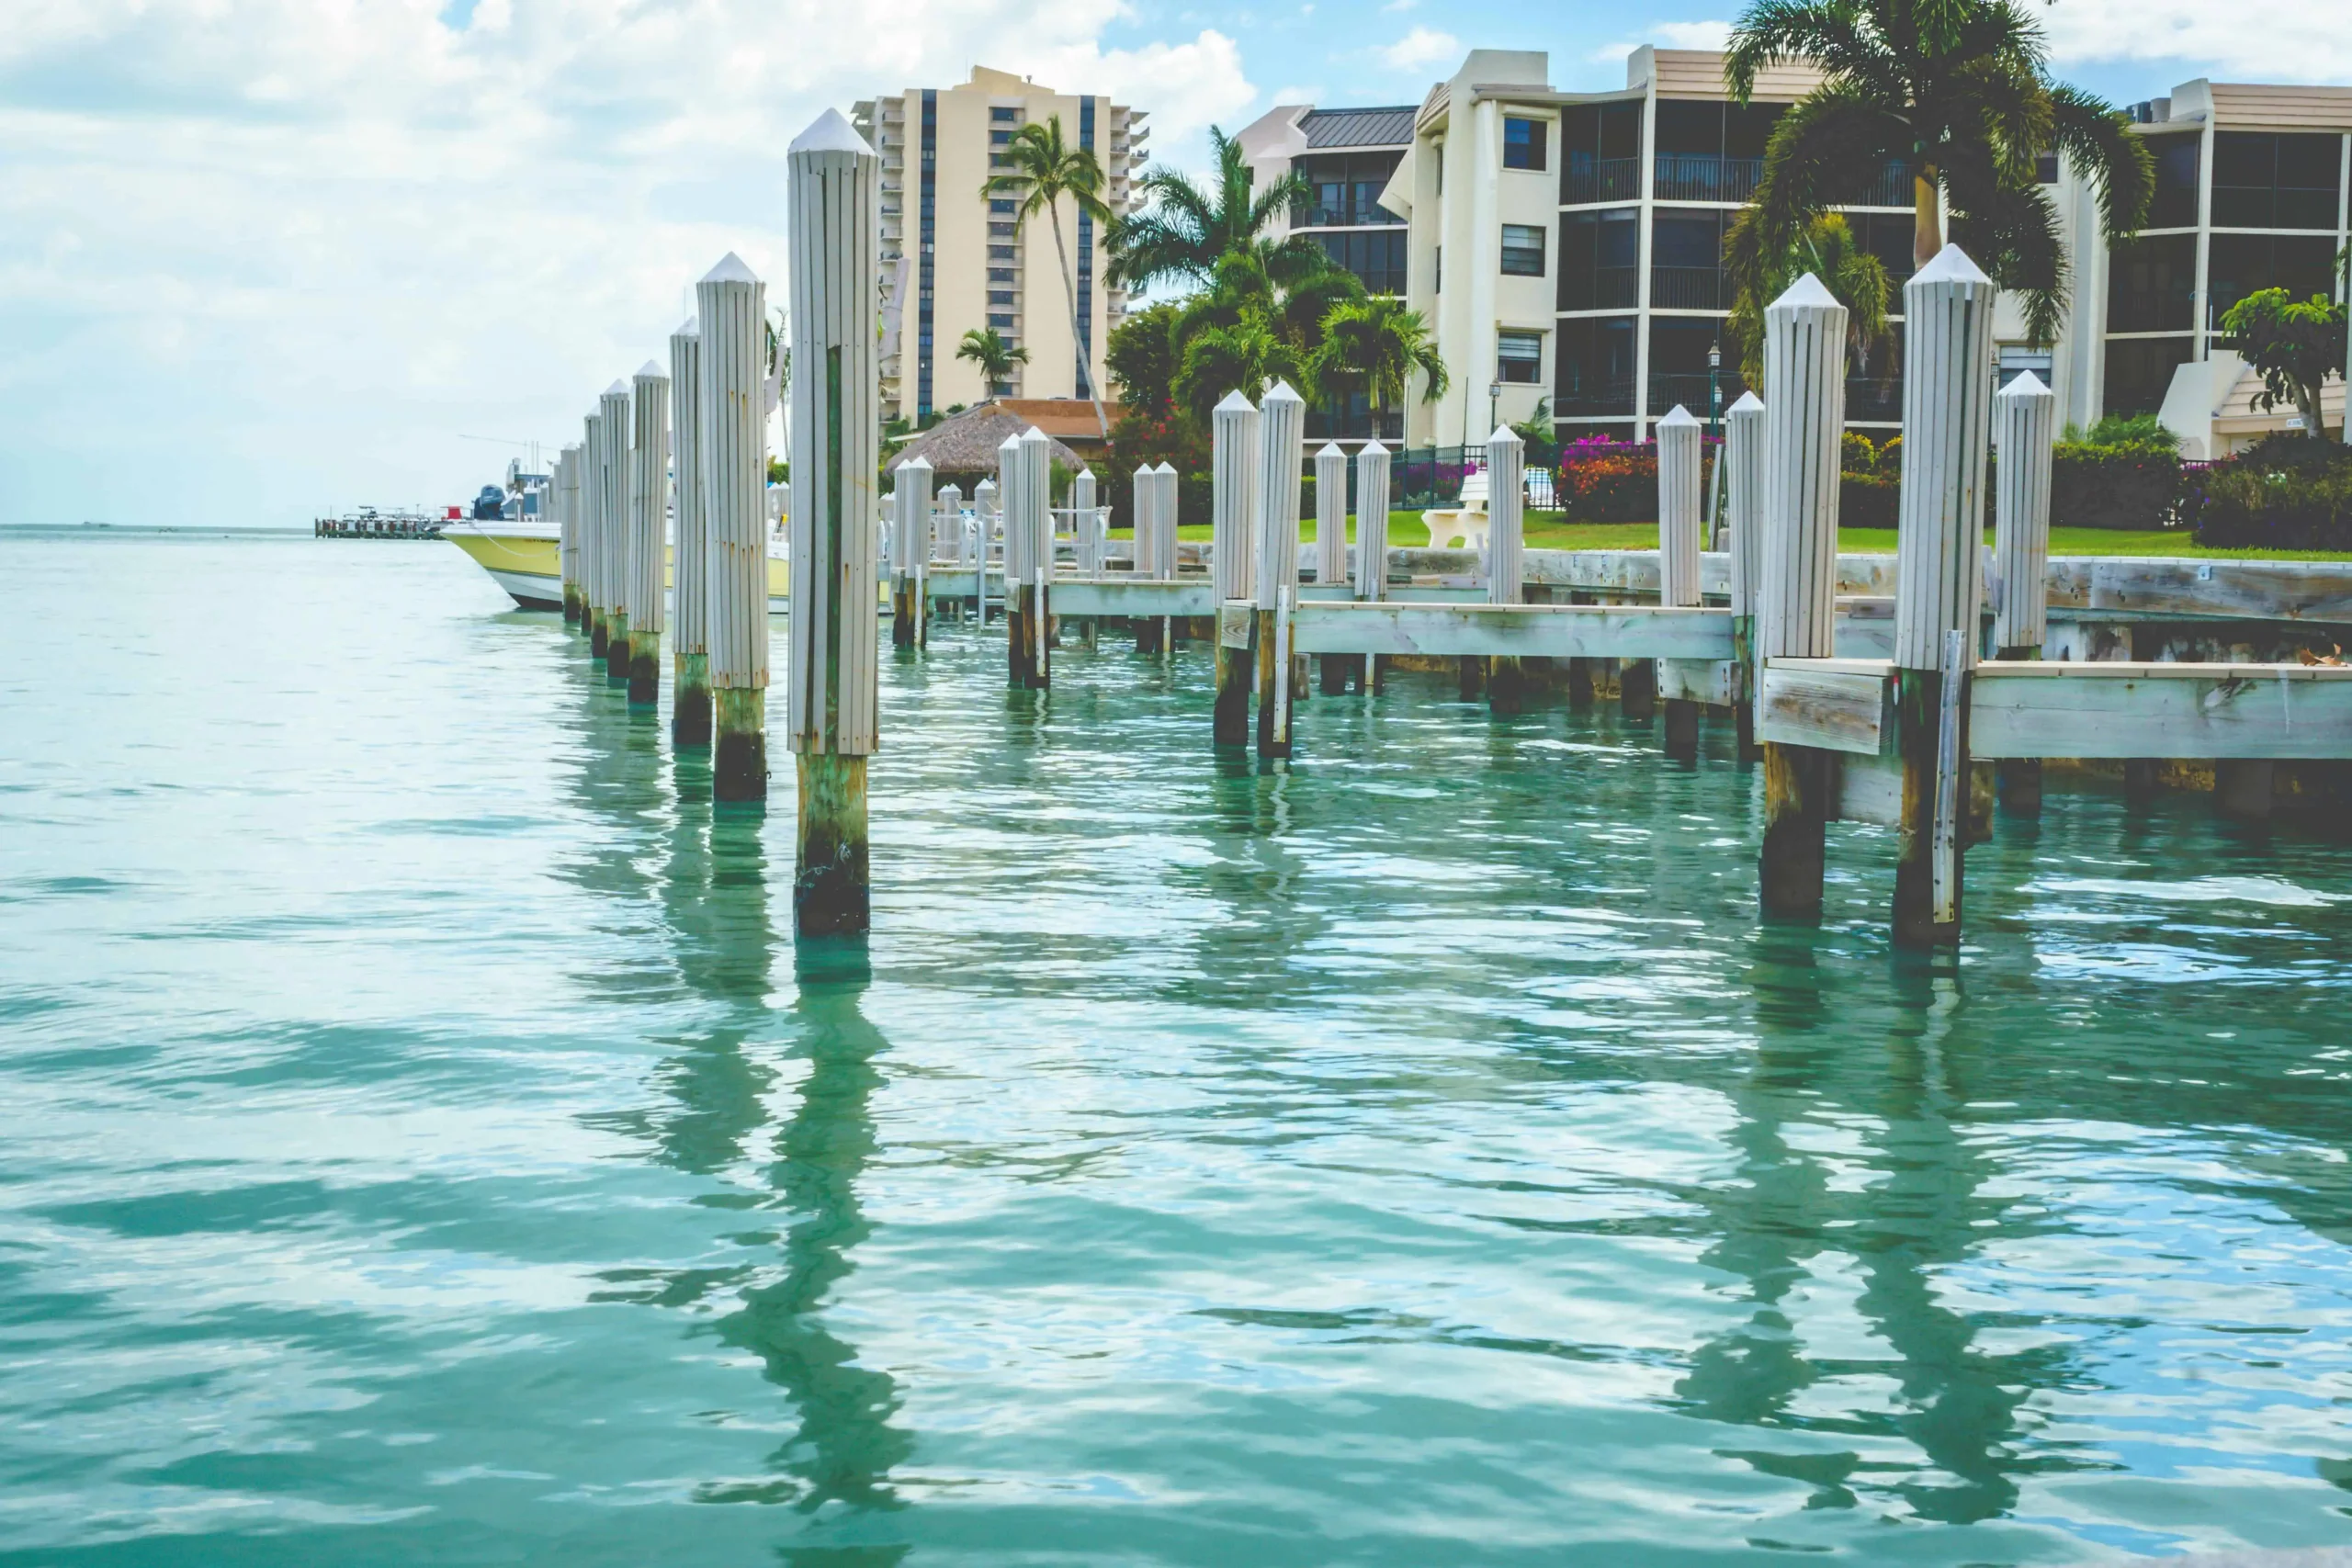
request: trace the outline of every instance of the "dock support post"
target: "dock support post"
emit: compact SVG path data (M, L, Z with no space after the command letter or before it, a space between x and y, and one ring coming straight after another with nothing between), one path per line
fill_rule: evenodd
M1020 494L1023 476L1018 434L1008 435L998 448L998 470L992 498L1001 511L1003 547L1003 607L1006 627L1008 689L1028 688L1027 641L1024 634L1029 578L1023 555L1025 535L1020 524L1025 509Z
M1679 403L1659 422L1657 431L1659 502L1661 605L1695 607L1701 603L1700 572L1702 536L1702 431L1700 423ZM1686 697L1673 697L1665 702L1664 744L1666 755L1676 761L1695 762L1698 745L1698 705Z
M1051 465L1049 438L1034 424L1018 438L1022 474L1020 512L1008 505L1006 515L1008 542L1017 529L1023 532L1024 637L1023 675L1030 690L1049 688L1053 631L1049 586L1054 570L1054 530L1050 506Z
M578 532L581 555L581 589L583 628L589 633L590 658L601 661L606 655L609 639L608 612L603 577L605 543L604 533L602 479L604 460L604 428L600 400L599 412L589 414L583 422L580 479L581 520Z
M1073 525L1075 566L1080 575L1091 579L1102 574L1105 540L1096 499L1096 479L1090 468L1082 468L1071 477L1069 493ZM1080 636L1082 646L1091 652L1097 649L1099 616L1080 617ZM1047 558L1049 569L1052 558L1049 550Z
M1522 602L1524 478L1523 441L1508 426L1497 426L1486 442L1490 523L1487 576L1489 604L1517 604ZM1487 693L1492 713L1506 714L1517 712L1523 694L1522 671L1518 658L1497 656L1487 662ZM1465 686L1469 662L1465 660Z
M932 526L933 554L952 560L960 568L965 564L968 550L962 513L962 492L960 487L950 484L938 489ZM950 619L960 621L965 614L961 595L955 600Z
M1391 456L1385 444L1375 439L1367 441L1356 455L1356 555L1355 596L1359 601L1374 602L1385 600L1388 560L1387 536ZM1367 695L1380 689L1384 672L1381 655L1352 655L1357 692Z
M1222 607L1252 599L1261 417L1258 409L1238 389L1227 394L1213 410L1213 494L1211 564L1220 615L1216 648L1216 691L1213 713L1213 741L1218 747L1246 748L1250 740L1250 697L1255 660L1254 630L1235 648L1226 630Z
M893 647L910 648L922 645L928 607L921 601L920 583L932 547L933 467L928 460L918 456L899 465L895 473L893 556Z
M707 544L704 562L708 665L714 705L713 795L721 803L764 802L767 793L764 699L770 671L766 548L765 287L731 252L695 287L701 340L696 392L696 422Z
M578 477L579 447L568 445L560 452L554 470L552 491L559 521L559 555L562 593L563 617L568 626L583 623L583 601L580 590Z
M1261 502L1255 590L1259 664L1258 753L1261 760L1291 756L1292 701L1295 683L1289 663L1285 604L1295 592L1298 577L1300 468L1305 404L1298 392L1279 379L1262 399L1260 411Z
M2046 588L2055 400L2052 391L2030 371L2019 375L1994 397L1996 515L1994 645L2001 660L2040 660L2047 636ZM2040 814L2042 796L2042 764L2041 759L2007 759L1997 764L1997 791L2002 807L2025 817Z
M698 318L689 318L671 337L671 381L676 532L670 574L674 585L673 743L682 749L707 747L712 736L707 626L709 531L704 493L701 426L699 419L701 341Z
M1346 581L1348 459L1345 451L1334 442L1329 442L1315 454L1317 536L1314 567L1318 586ZM1317 655L1318 687L1323 695L1338 695L1346 693L1352 659L1345 654Z
M1833 657L1837 537L1848 311L1815 276L1804 276L1766 309L1761 554L1763 570L1757 582L1757 649L1759 661L1774 657ZM1765 821L1759 878L1761 908L1769 915L1817 919L1822 908L1825 840L1832 757L1819 749L1767 742L1764 747Z
M977 539L976 615L981 626L986 626L988 617L987 576L989 548L998 530L999 513L999 484L995 479L985 477L976 484L973 497ZM1008 613L1009 600L1000 598L1000 613Z
M1155 581L1174 581L1178 572L1178 533L1180 515L1179 474L1165 459L1155 468L1155 530L1152 576ZM1172 651L1174 618L1164 616L1159 619L1158 644L1163 657Z
M631 465L630 657L628 668L629 705L647 708L658 703L661 641L666 622L665 584L667 540L670 379L658 364L650 361L636 373L633 383L633 453Z
M1982 516L1991 407L1995 286L1957 245L1949 244L1905 285L1906 368L1904 388L1905 457L1898 525L1896 622L1894 661L1898 673L1898 733L1903 775L1893 929L1896 945L1920 949L1959 941L1969 771L1967 749L1968 689L1976 662L1982 601Z
M629 487L630 446L632 427L628 383L618 379L600 397L605 435L605 457L600 473L604 526L604 570L607 628L605 665L607 683L627 683L630 656L630 621L628 601L631 552Z
M878 620L875 604L876 521L875 486L879 436L877 344L871 321L877 276L879 159L837 110L827 109L788 149L787 231L796 359L792 388L788 731L799 784L794 908L796 930L803 937L863 932L870 926L866 760L876 746L878 723Z
M1130 570L1137 580L1156 580L1159 480L1157 468L1149 463L1139 464L1131 478L1130 524L1132 537ZM1136 652L1146 654L1159 652L1164 618L1138 617L1132 623Z
M1756 606L1762 558L1761 498L1764 481L1765 408L1752 390L1744 392L1725 414L1725 441L1717 461L1726 484L1725 503L1730 577L1729 606L1733 616L1735 691L1733 694L1738 761L1755 762L1762 756L1755 739L1756 648Z

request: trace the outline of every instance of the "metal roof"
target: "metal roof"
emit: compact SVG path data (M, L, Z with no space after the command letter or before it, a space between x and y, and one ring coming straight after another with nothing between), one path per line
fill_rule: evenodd
M1358 108L1317 109L1309 111L1299 123L1308 146L1313 149L1380 146L1405 146L1410 142L1415 115L1412 106Z

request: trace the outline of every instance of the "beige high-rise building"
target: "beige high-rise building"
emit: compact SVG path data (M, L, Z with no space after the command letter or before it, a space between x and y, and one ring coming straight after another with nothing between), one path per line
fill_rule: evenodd
M1067 95L1001 71L975 66L968 83L946 89L913 89L857 103L853 120L882 158L881 249L883 266L881 394L883 417L910 419L992 397L1082 398L1081 351L1095 392L1108 401L1102 357L1108 333L1125 315L1125 295L1102 281L1107 258L1099 224L1060 204L1060 253L1042 218L1017 222L1016 200L982 195L985 180L1011 166L1003 152L1018 127L1058 118L1068 144L1092 149L1106 175L1104 200L1117 215L1129 210L1148 134L1145 113L1096 96ZM973 363L955 356L967 331L991 326L1029 356L1002 385L989 387Z

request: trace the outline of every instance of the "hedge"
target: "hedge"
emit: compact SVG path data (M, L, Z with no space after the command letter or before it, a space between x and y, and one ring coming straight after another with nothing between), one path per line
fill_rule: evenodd
M2177 454L2161 447L2134 444L2105 446L2062 440L2053 450L2050 519L2052 526L2150 531L2173 525L2182 492L2182 468Z
M2352 550L2352 447L2297 434L2267 437L2247 451L2193 473L2183 507L2200 546L2238 548Z

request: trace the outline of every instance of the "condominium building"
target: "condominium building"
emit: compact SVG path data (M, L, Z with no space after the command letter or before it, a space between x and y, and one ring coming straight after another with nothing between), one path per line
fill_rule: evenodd
M1146 112L1115 104L1103 96L1066 95L1004 72L976 66L968 82L945 89L914 88L857 103L853 120L882 159L882 417L920 420L933 412L999 397L1083 397L1087 384L1109 401L1102 359L1108 333L1125 314L1125 293L1106 285L1100 224L1062 202L1059 248L1042 217L1021 221L1014 199L982 193L989 176L1012 167L1005 150L1020 126L1058 118L1068 143L1094 151L1106 176L1104 200L1116 215L1128 211L1148 138ZM1007 379L991 387L972 362L956 357L967 331L990 327L1027 355Z

